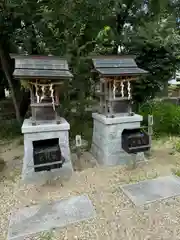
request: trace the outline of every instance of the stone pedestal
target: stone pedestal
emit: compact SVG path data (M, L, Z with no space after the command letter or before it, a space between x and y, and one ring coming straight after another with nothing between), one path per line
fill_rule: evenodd
M141 121L143 120L142 116L138 115L130 116L119 116L112 118L108 118L104 115L96 113L93 113L92 115L94 122L93 135L92 146L91 151L93 156L95 157L99 164L106 165L113 165L126 164L130 161L132 160L132 155L126 153L122 148L121 141L122 133L124 129L131 129L140 128Z
M53 121L38 121L38 125L32 126L32 119L26 119L23 124L22 128L22 132L24 135L24 157L23 161L22 180L28 183L41 182L43 183L48 180L56 178L68 178L71 176L73 169L71 161L71 157L69 145L69 134L70 124L63 118L60 119L61 123L57 124L55 120ZM36 141L48 139L55 139L59 139L59 144L61 152L64 162L61 168L53 169L50 171L45 171L35 172L34 168L33 149L33 142Z

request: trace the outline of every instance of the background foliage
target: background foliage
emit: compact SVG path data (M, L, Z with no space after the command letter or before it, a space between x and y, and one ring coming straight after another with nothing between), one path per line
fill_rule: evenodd
M91 73L91 56L97 54L130 54L135 55L137 64L150 72L147 76L138 80L133 87L133 93L134 101L137 106L144 102L154 98L155 95L166 86L169 79L179 67L180 31L179 25L180 13L180 2L176 0L85 0L42 0L38 1L34 0L2 0L0 4L0 95L0 99L4 97L3 91L4 87L10 87L10 90L16 92L12 96L14 105L16 106L16 118L24 118L29 104L29 96L27 91L22 90L20 84L12 78L13 63L10 58L10 53L42 54L46 55L49 54L66 57L69 63L71 70L74 75L73 81L69 84L65 84L61 98L63 107L62 111L70 120L72 108L76 108L80 120L84 121L85 108L92 104L92 100L94 93L94 85L96 80ZM7 79L7 71L11 77ZM3 65L4 60L7 64Z
M145 120L145 125L147 125L147 118L148 114L152 114L154 119L154 123L153 127L154 135L157 136L168 134L169 135L179 135L180 129L180 121L179 123L180 115L180 106L178 106L174 104L166 102L154 101L149 101L142 105L139 110L139 113L143 115Z

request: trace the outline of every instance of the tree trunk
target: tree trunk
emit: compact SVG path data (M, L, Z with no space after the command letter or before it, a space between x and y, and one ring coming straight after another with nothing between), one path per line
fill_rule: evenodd
M0 85L0 100L5 99L5 94L4 85Z
M9 65L10 59L11 61L10 54L6 52L5 53L5 48L3 42L0 42L0 59L3 71L8 82L11 93L12 98L15 110L16 116L17 121L20 123L21 123L21 119L19 110L17 101L15 95L14 89L12 81L12 73L11 75L10 70L11 66Z
M21 99L19 108L20 112L20 115L22 119L24 119L29 107L30 103L30 92L28 91L22 90L21 93Z

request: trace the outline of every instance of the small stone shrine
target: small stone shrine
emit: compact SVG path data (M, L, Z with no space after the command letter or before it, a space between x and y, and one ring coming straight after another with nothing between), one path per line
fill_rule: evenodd
M92 115L94 123L92 146L91 150L93 155L101 165L115 165L127 163L132 158L132 154L135 154L149 150L150 146L149 135L140 128L141 122L143 120L142 116L133 113L131 107L132 103L131 90L131 82L136 80L141 74L148 74L145 70L138 68L133 58L129 56L99 56L93 59L94 70L93 71L98 74L100 80L97 86L97 94L100 100L98 113L93 113Z
M72 75L69 71L68 65L66 59L59 59L58 57L46 56L15 56L15 66L14 77L26 83L26 84L30 90L31 96L31 107L32 117L28 119L25 119L22 128L22 132L24 135L24 153L22 179L26 182L33 182L42 181L58 177L62 177L65 178L71 175L73 170L71 160L69 144L69 133L70 125L66 120L58 115L57 111L59 104L59 89L64 81L71 79Z

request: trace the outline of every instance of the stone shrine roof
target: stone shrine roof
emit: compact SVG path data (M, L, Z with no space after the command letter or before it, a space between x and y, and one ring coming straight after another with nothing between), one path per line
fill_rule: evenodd
M13 55L12 53L11 57L15 59L15 70L13 74L15 78L20 79L31 79L35 78L42 79L68 79L73 77L69 70L68 64L66 59L61 58L52 56L42 56L24 55Z
M103 76L131 76L138 75L147 74L148 72L138 67L135 61L132 56L98 56L94 58L93 59L93 63L96 71Z

